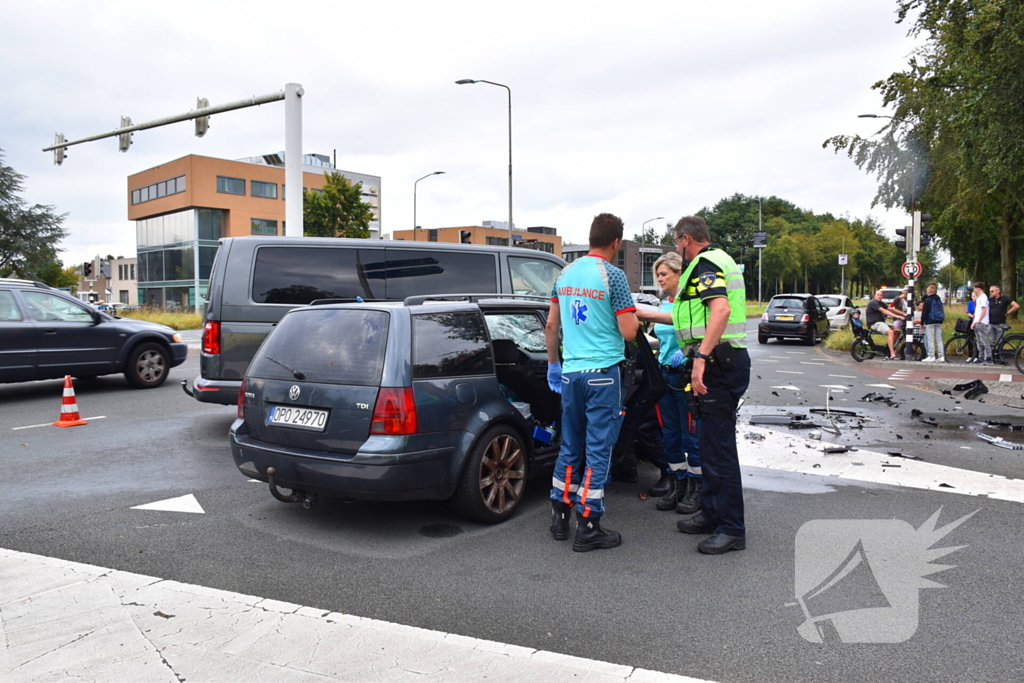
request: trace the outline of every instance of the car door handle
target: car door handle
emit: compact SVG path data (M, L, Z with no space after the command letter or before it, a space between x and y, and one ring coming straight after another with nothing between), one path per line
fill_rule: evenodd
M56 335L56 330L51 328L52 329L46 329L43 331L45 335Z

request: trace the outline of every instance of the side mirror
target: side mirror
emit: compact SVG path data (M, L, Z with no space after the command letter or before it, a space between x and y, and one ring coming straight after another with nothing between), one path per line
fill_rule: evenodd
M93 320L93 325L99 325L102 321L102 317L99 312L100 311L94 310L90 310L89 312Z

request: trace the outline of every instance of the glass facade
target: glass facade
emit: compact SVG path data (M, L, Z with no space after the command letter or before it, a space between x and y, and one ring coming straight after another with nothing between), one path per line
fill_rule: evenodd
M188 209L174 213L136 221L139 300L143 305L171 309L194 309L207 289L210 273L218 248L217 241L223 235L224 211L216 209Z

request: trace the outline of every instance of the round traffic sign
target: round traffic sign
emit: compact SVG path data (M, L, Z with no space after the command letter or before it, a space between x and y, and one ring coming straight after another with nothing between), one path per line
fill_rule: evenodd
M915 278L923 271L922 265L918 262L905 262L901 268L901 272L903 276L909 279Z

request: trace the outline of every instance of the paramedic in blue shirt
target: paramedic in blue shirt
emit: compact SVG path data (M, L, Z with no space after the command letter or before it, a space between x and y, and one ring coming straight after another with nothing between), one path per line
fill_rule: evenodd
M623 223L618 217L604 212L593 219L589 238L590 252L563 269L553 289L546 329L549 386L562 398L561 447L553 475L551 532L555 540L567 540L569 531L570 513L575 507L578 522L572 550L579 552L616 547L622 543L619 532L604 529L599 522L605 511L604 501L605 487L609 479L612 450L617 440L623 416L623 398L619 364L625 360L624 342L634 340L639 325L625 273L610 263L619 251L623 235ZM564 368L559 361L560 330Z
M669 469L675 476L671 481L669 492L656 503L656 508L663 511L674 510L681 514L691 514L701 510L701 469L699 451L699 423L689 412L681 380L688 358L675 355L680 349L673 324L655 323L653 330L658 342L659 363L666 383L666 391L657 404L659 418L663 429L663 442ZM666 296L658 312L671 313L683 269L682 258L677 252L670 252L659 258L653 265L654 278Z

